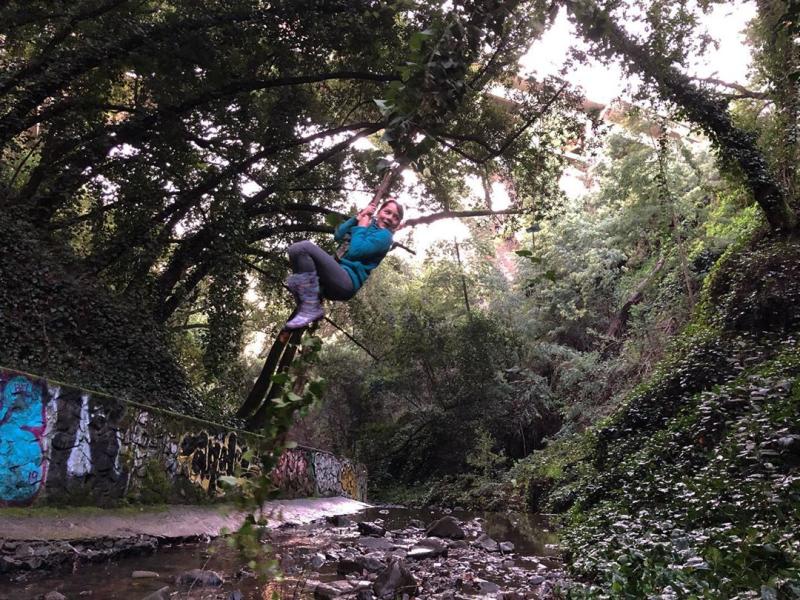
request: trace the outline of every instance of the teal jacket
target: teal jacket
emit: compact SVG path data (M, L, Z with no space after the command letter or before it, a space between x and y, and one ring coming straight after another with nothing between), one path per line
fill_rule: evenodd
M350 242L347 251L340 260L340 264L348 273L353 283L353 292L357 291L364 283L372 270L376 268L391 248L393 233L388 229L378 227L374 220L366 227L356 225L357 221L354 216L337 227L334 234L335 241L343 242L346 235L350 233Z

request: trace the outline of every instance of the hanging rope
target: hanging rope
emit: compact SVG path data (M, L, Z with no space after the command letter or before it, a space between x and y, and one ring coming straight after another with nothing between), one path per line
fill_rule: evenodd
M386 172L377 190L365 209L371 207L375 211L387 193L394 181L401 172L405 166L403 162L400 162ZM349 247L350 241L350 236L348 233L344 241L341 243L336 252L336 256L337 260L341 259L346 253Z

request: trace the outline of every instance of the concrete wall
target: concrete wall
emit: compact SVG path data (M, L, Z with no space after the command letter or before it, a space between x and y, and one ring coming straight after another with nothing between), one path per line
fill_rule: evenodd
M124 498L148 502L189 502L222 495L217 479L224 475L233 475L249 466L244 456L247 446L257 447L258 438L240 431L141 405L52 383L44 379L0 368L0 506L27 505L42 503L108 505ZM366 499L366 473L363 467L325 452L304 448L296 448L285 452L271 477L287 497L342 495L360 500Z
M342 496L364 501L367 496L367 473L364 467L346 459L342 459L330 453L309 448L297 447L283 453L276 468L272 471L272 478L277 487L292 497L323 496Z

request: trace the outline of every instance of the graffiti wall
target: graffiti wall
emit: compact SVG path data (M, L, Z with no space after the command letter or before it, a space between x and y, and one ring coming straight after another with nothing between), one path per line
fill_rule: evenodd
M320 496L344 496L360 500L366 500L367 473L363 466L321 450L298 447L284 452L271 475L276 486L295 497Z
M255 470L247 460L247 447L257 448L258 439L247 433L69 387L52 385L47 380L0 368L0 506L22 506L36 503L110 505L124 498L149 502L192 502L202 497L222 497L218 478ZM363 467L318 450L297 447L285 453L271 477L286 497L343 495L362 500L366 499L366 473Z
M21 376L10 376L4 374L0 384L2 388L0 395L0 500L10 504L24 503L37 496L44 482L47 464L45 460L44 438L47 417L43 401L41 385Z

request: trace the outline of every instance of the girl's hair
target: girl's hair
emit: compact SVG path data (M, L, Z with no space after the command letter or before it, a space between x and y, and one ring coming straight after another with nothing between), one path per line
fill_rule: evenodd
M400 218L402 220L404 216L404 208L402 204L400 204L398 200L394 198L390 198L383 202L379 209L379 211L383 209L386 205L391 204L395 205Z

